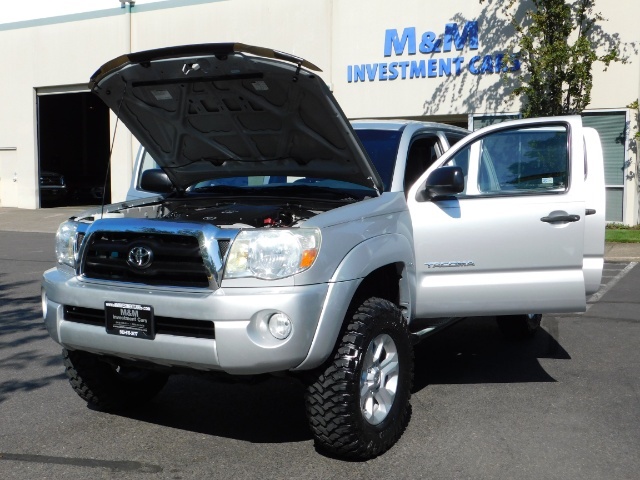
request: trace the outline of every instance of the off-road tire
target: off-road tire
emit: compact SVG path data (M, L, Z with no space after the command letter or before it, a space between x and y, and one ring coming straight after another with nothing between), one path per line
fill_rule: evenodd
M542 314L526 314L524 315L519 315L497 316L496 319L499 329L506 338L513 340L523 340L532 337L538 330L540 326L542 318Z
M306 389L306 411L317 449L334 456L363 460L372 458L383 453L395 444L403 433L411 415L410 399L413 377L413 350L408 329L399 309L389 301L374 297L363 302L351 319L346 320L333 356L318 373L314 381ZM375 355L366 357L368 348L372 343L380 347L378 365L385 367L378 370L376 387L383 390L388 386L396 393L391 395L390 408L382 419L367 418L364 412L370 410L361 407L361 392L365 391L365 398L371 398L370 406L375 404L371 389L367 390L368 380L375 367ZM393 368L393 373L380 374L386 367ZM362 372L367 366L373 364L372 368Z
M152 371L120 366L101 360L100 356L81 351L70 351L63 349L62 354L67 376L74 391L90 405L102 410L118 410L138 407L146 403L159 393L166 383L168 378L168 374Z

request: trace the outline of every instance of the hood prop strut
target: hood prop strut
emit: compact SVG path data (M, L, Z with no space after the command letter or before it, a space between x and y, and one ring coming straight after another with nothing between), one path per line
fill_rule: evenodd
M122 104L123 104L124 98L126 92L127 84L126 80L123 79L124 87L122 95L120 100L118 104L118 110L116 113L116 122L114 127L113 136L109 153L104 183L103 186L103 193L101 203L101 215L100 213L101 220L104 216L104 212L106 195L110 173L110 169L113 150L119 121L120 117L119 117Z
M375 181L373 177L370 176L366 178L371 181L372 187L376 192L379 197L381 195L380 191L376 185Z

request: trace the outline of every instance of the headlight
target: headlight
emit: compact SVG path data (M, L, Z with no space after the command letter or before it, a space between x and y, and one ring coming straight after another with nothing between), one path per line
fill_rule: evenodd
M303 229L274 229L244 230L240 232L234 241L228 255L224 277L229 278L253 277L270 280L284 278L302 272L312 266L319 252L321 236L318 229Z
M76 222L68 221L61 224L58 229L56 235L56 253L57 261L61 264L65 264L75 268L75 250L74 248L76 240L76 234L78 226Z

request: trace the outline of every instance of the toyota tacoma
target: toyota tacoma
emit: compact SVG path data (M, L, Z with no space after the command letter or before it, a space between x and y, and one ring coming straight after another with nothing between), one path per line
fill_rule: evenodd
M194 372L243 379L272 374L295 376L305 383L307 418L318 449L336 456L365 459L384 453L400 438L409 420L414 344L461 318L495 316L503 333L521 339L536 333L543 313L585 311L586 296L598 290L603 266L604 236L604 181L602 151L597 133L575 116L510 121L471 132L447 125L404 120L349 122L313 63L281 52L237 43L182 46L127 54L106 63L91 77L90 87L141 142L149 167L135 171L133 188L144 195L74 216L60 226L56 238L57 266L43 273L42 298L44 321L51 337L63 347L63 360L73 389L87 402L103 410L139 407L157 394L173 372Z

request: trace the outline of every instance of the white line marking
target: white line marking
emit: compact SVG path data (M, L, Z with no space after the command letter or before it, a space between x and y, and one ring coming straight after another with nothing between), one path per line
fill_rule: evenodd
M631 262L622 270L610 281L606 285L606 286L591 296L588 300L589 304L587 306L586 310L588 310L592 304L598 301L612 288L633 268L637 265L637 262Z

